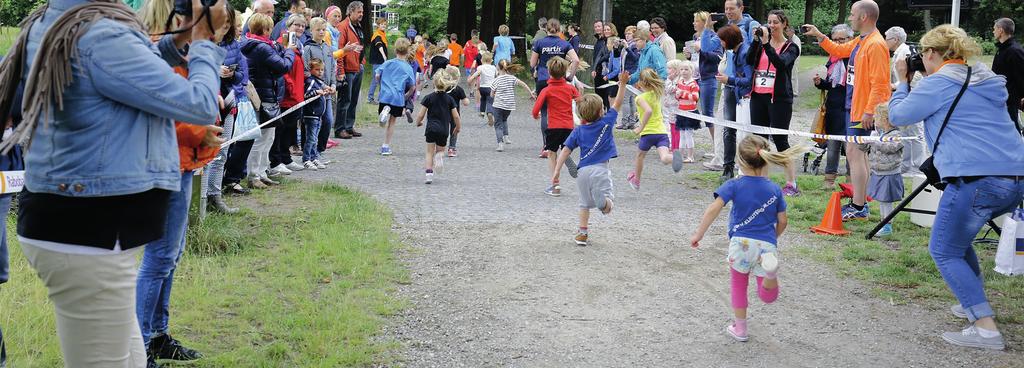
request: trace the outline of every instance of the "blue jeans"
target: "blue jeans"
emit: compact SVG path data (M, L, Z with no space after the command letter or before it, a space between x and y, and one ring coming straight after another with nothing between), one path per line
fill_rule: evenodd
M147 347L152 335L168 332L169 304L174 273L185 247L185 236L188 223L188 214L192 191L193 172L189 171L181 174L181 189L170 196L164 237L146 245L139 270L136 288L136 312L144 343Z
M711 117L714 117L715 109L715 105L718 86L717 80L713 78L710 78L705 80L701 80L698 85L700 89L699 100L699 108L703 115ZM705 123L709 128L713 125Z
M359 104L359 94L361 86L361 82L362 72L357 73L346 73L345 76L347 83L344 87L339 87L339 97L338 108L335 123L335 132L339 133L342 131L353 131L356 117L356 110Z
M943 278L964 309L970 321L995 315L985 296L979 261L972 245L981 228L990 220L1011 211L1022 202L1024 195L1024 180L998 177L985 177L969 182L958 179L953 180L946 188L939 203L929 245L929 250L936 265Z
M7 242L6 223L0 229L0 284L7 282L9 275L9 256ZM10 207L12 195L9 194L0 196L0 214L4 214L4 220L10 211ZM3 337L2 330L0 330L0 367L4 367L6 363L6 346Z
M303 118L304 134L302 141L303 162L319 159L319 152L317 148L319 135L321 127L321 122L319 117L312 117L308 116Z
M317 143L317 151L322 154L325 150L333 128L333 124L335 116L334 107L335 104L332 98L326 98L326 109L321 121Z
M380 68L381 64L371 64L371 79L368 94L367 96L368 100L373 100L375 94L380 83L374 76L378 68Z

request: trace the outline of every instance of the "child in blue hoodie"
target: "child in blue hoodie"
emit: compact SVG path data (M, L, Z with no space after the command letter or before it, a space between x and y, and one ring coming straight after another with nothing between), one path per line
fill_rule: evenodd
M303 125L305 131L302 140L303 164L306 169L312 170L325 169L325 165L319 160L320 156L317 146L320 127L326 112L326 95L333 92L330 87L325 86L323 79L324 71L324 62L319 59L313 59L310 63L310 75L306 78L304 98L319 97L303 107Z

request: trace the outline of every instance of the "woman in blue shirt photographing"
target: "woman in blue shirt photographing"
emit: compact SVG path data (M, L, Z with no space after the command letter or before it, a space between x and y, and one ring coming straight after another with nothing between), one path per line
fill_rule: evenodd
M979 261L972 244L981 227L991 219L1011 211L1021 203L1024 196L1024 144L1006 110L1006 79L994 73L982 63L968 64L968 60L981 54L981 48L962 29L944 24L925 34L920 41L921 46L920 63L911 62L910 74L907 59L897 61L896 69L900 82L890 101L890 119L894 125L903 126L924 120L927 143L933 155L932 161L940 176L947 185L938 206L930 239L929 250L943 278L959 302L951 308L951 313L972 323L962 331L943 333L943 339L957 346L1002 350L1005 344L994 320L994 313L985 295ZM922 66L926 75L912 91L907 82Z

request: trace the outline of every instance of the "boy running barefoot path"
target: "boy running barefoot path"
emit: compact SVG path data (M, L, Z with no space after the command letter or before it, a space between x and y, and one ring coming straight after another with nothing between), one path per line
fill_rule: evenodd
M553 171L561 167L556 165L557 159L555 155L572 132L574 126L572 108L572 104L574 100L578 102L581 96L577 88L567 83L565 79L565 75L570 65L569 61L557 56L549 60L546 66L549 72L550 78L547 82L547 87L541 91L532 109L532 116L536 119L541 119L541 111L544 107L549 111L547 129L544 129L544 150L548 153L549 171ZM560 196L561 189L557 179L545 190L546 194L553 196ZM564 161L569 167L570 174L576 178L576 170L575 165L568 156Z
M416 86L416 75L409 61L410 42L406 39L400 38L395 43L396 57L377 67L377 74L375 78L380 81L381 90L378 100L379 118L381 125L387 124L384 142L380 148L380 154L384 156L390 156L392 151L390 146L394 131L395 120L403 115L406 108L406 101L414 95Z
M425 165L425 184L432 184L435 171L440 174L443 168L443 158L450 130L457 133L461 130L461 124L456 102L446 91L456 83L450 80L449 73L436 73L433 79L435 91L423 98L421 104L425 109L421 109L417 117L417 127L423 126L423 119L427 118L427 125L425 131L426 146ZM450 129L450 124L454 124L454 128Z
M590 208L600 209L603 214L609 214L613 208L613 186L608 161L618 155L614 140L614 126L618 117L618 111L624 98L629 75L627 71L620 75L618 92L611 104L609 110L605 111L602 100L597 94L588 94L582 97L577 107L583 124L576 127L565 141L552 170L552 182L558 183L561 167L569 158L572 151L578 147L581 152L577 182L580 200L579 221L579 228L574 238L577 245L584 246L588 244L588 229Z
M778 276L777 239L785 230L788 223L785 198L780 187L767 178L769 163L785 167L794 163L794 159L806 150L801 147L794 147L782 152L771 152L766 139L755 135L749 135L738 146L739 165L746 175L727 181L715 191L715 200L706 210L698 229L690 239L691 247L697 248L711 224L729 201L733 202L729 221L728 234L730 241L727 259L730 265L731 281L731 297L735 318L726 330L736 340L743 342L748 341L747 326L747 291L750 273L755 274L759 299L770 304L777 299L779 292Z

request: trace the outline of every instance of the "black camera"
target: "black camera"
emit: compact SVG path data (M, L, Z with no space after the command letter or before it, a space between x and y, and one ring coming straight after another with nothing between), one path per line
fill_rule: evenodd
M767 35L764 34L764 29L759 27L760 28L756 28L753 33L759 39L765 39L763 38ZM768 32L768 36L770 36L771 35L771 31L769 30Z
M713 22L718 23L725 20L727 16L723 13L711 13L710 16L710 20Z
M921 53L915 52L907 57L907 72L909 76L916 72L925 72L925 67L923 61L923 57Z
M192 0L175 0L174 5L174 13L179 14L185 16L192 16ZM216 4L220 0L200 0L204 7L211 7Z
M810 27L806 25L803 25L799 27L799 30L802 35L803 34L807 33L810 29Z

